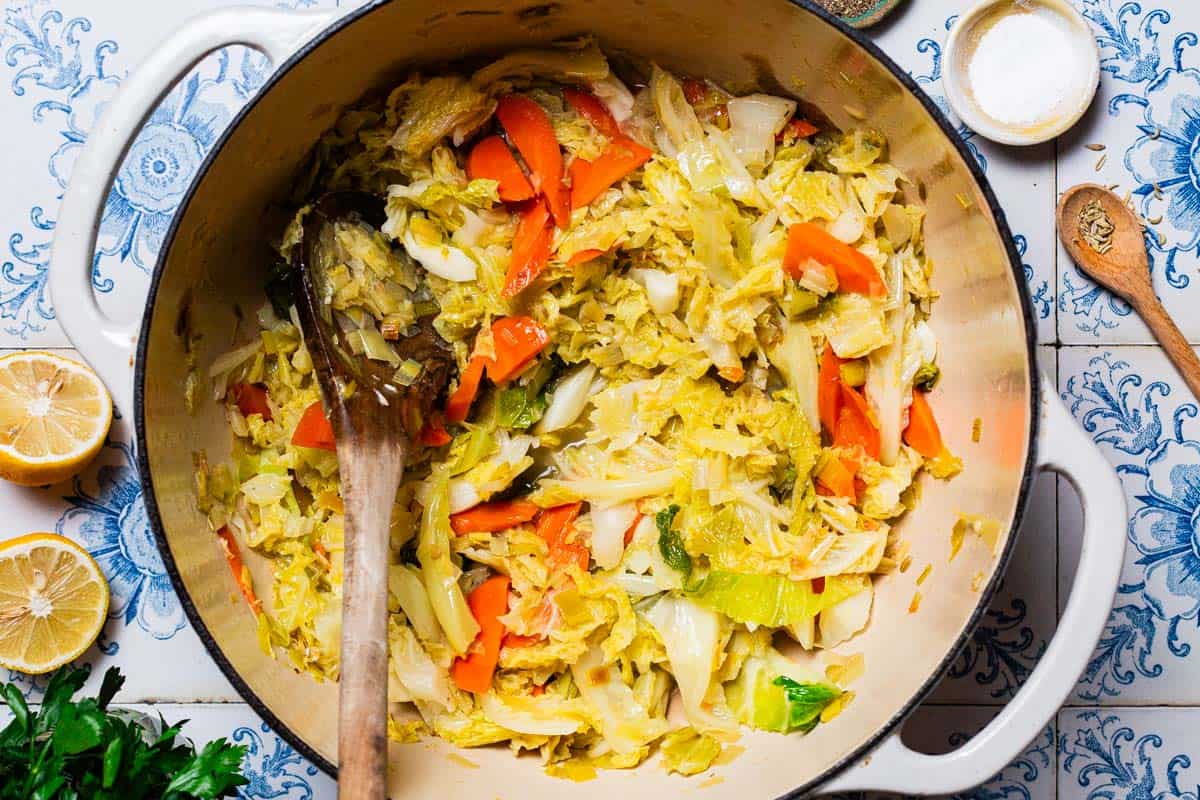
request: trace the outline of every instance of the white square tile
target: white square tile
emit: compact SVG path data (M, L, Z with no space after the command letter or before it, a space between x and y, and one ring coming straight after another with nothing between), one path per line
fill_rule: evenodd
M1153 347L1093 348L1067 347L1060 354L1060 388L1063 399L1115 468L1124 486L1131 519L1113 523L1111 534L1128 538L1125 564L1110 621L1083 678L1077 686L1074 702L1087 704L1200 703L1200 662L1188 657L1200 641L1196 623L1200 605L1200 561L1197 556L1196 520L1200 501L1200 409L1160 350ZM1073 572L1081 528L1077 503L1065 496L1060 505L1060 543L1063 586Z

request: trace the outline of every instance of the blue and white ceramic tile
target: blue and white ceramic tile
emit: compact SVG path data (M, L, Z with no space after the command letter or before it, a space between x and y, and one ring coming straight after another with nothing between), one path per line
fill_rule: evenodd
M1200 408L1158 347L1085 348L1073 347L1061 350L1059 388L1065 402L1117 470L1125 489L1131 519L1124 525L1113 525L1113 534L1129 537L1126 561L1109 625L1075 693L1076 702L1087 704L1200 703L1200 661L1189 657L1200 642L1200 561L1196 523L1200 510ZM1060 504L1061 581L1069 581L1078 551L1078 504L1064 497ZM1065 603L1066 588L1059 593Z
M960 135L985 171L1006 213L1024 262L1025 274L1036 315L1039 342L1047 343L1055 341L1055 236L1053 213L1055 199L1054 144L1022 149L1000 146L985 140L963 124L949 109L942 86L943 48L949 29L965 7L963 0L922 0L921 5L901 12L877 37L877 41L886 52L911 74L956 126ZM941 269L953 269L953 265L945 264Z
M1193 285L1200 243L1200 161L1200 59L1197 55L1200 6L1191 0L1074 0L1093 25L1105 61L1099 102L1079 128L1053 145L1024 150L994 146L963 127L959 132L989 174L1023 248L1040 341L1087 345L1042 351L1043 370L1058 377L1058 390L1122 475L1132 518L1120 531L1131 543L1122 585L1108 630L1071 702L1085 706L1060 712L1058 740L1050 727L1008 769L967 797L1197 798L1190 757L1200 751L1200 708L1140 709L1130 705L1200 706L1200 669L1187 661L1200 639L1200 566L1196 518L1200 516L1200 408L1156 348L1123 346L1149 341L1144 327L1126 308L1084 280L1056 245L1051 211L1058 191L1083 180L1118 184L1164 236L1150 241L1156 287L1193 341L1200 341ZM0 28L0 111L7 127L0 163L10 190L0 195L0 347L66 347L46 291L46 269L57 209L71 166L104 104L130 70L191 14L225 4L224 0L110 0L5 0ZM129 677L120 701L170 700L188 705L154 707L169 718L190 717L189 733L199 741L223 735L250 746L248 798L333 798L333 783L296 755L237 699L186 623L150 537L132 465L127 424L120 419L100 460L75 482L34 491L0 484L0 504L13 531L57 530L79 541L97 557L113 587L113 615L101 640L84 658L97 666L119 665ZM103 220L93 278L105 307L120 317L138 309L166 224L208 147L265 75L262 56L232 47L206 59L175 87L149 121L120 171ZM1054 632L1056 610L1065 600L1081 530L1077 501L1045 478L1038 483L1006 585L950 676L905 728L905 740L932 753L954 748L985 724L1027 675ZM949 22L967 5L962 0L910 2L876 39L942 105L941 56ZM350 8L363 0L254 0L264 6ZM20 684L36 697L39 682L23 677ZM1103 153L1083 148L1088 142L1106 145Z
M1200 341L1200 318L1188 312L1200 299L1200 285L1196 284L1196 262L1200 238L1200 185L1196 178L1196 153L1200 138L1200 61L1196 32L1200 27L1200 6L1189 2L1128 2L1124 0L1074 0L1093 26L1102 57L1102 79L1097 99L1084 121L1059 141L1058 190L1086 181L1114 185L1119 195L1128 193L1137 211L1153 224L1147 234L1155 289L1191 341ZM1149 332L1128 306L1085 279L1059 247L1059 336L1064 343L1150 343ZM1084 148L1084 144L1105 145L1102 153Z
M1200 749L1200 726L1196 725L1196 711L1192 709L1095 708L1065 710L1059 714L1058 769L1058 797L1064 800L1112 800L1119 798L1196 800L1200 774L1192 762Z

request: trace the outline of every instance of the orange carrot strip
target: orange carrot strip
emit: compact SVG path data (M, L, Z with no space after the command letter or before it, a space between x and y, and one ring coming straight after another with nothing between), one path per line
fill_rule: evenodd
M441 414L435 411L429 415L418 435L419 442L425 446L438 447L451 443L452 438L445 428Z
M528 316L513 316L501 318L493 323L492 330L495 347L495 358L487 362L487 375L494 383L501 383L516 375L535 357L545 348L549 341L549 335L541 325Z
M811 136L819 131L817 127L807 120L798 118L794 118L788 122L780 132L776 136L776 141L781 142L790 139L802 139Z
M319 449L336 452L336 441L331 423L326 416L321 402L317 401L306 408L291 438L291 443L298 446Z
M573 210L586 206L630 173L647 162L653 154L651 150L626 137L620 137L613 140L605 151L593 163L577 157L572 163L569 170L571 178L571 205Z
M485 361L481 356L472 356L466 368L460 376L459 385L447 401L445 412L445 419L451 423L460 423L465 420L477 393L484 373Z
M272 421L272 414L268 400L267 388L263 385L258 383L253 384L237 383L230 387L231 394L243 416L248 417L254 414L260 414L264 421Z
M569 541L573 528L573 522L580 510L582 503L576 502L541 511L537 519L536 533L546 541L549 550L548 561L553 565L564 569L571 564L576 564L583 571L587 572L590 556L589 548L577 541Z
M466 165L466 173L471 180L482 179L494 180L498 182L497 192L501 200L507 202L515 202L527 200L535 196L535 191L508 146L500 136L494 135L485 138L478 142L469 154Z
M261 603L256 595L251 582L249 573L240 557L240 550L232 533L227 526L223 526L217 532L224 555L241 593L255 615L261 613Z
M503 297L513 297L525 289L544 269L549 259L552 234L549 211L541 201L533 201L520 211L518 225L512 243L512 253L502 293Z
M818 378L818 400L819 418L822 425L831 436L835 434L841 403L840 387L841 385L840 368L843 359L838 358L834 352L831 345L827 343L820 364Z
M492 532L501 531L532 520L540 510L538 506L526 500L511 500L482 504L450 516L450 523L455 533L460 535L475 532Z
M568 266L574 266L588 262L604 254L609 251L595 249L587 249L578 251L565 261Z
M869 407L865 398L861 393L843 383L841 387L842 404L839 413L833 440L835 446L844 447L860 446L872 458L878 460L880 449L880 433L876 425L872 422Z
M863 253L839 240L813 223L798 223L789 228L788 241L783 263L784 269L794 278L801 277L804 263L811 258L834 269L837 274L840 291L878 296L884 294L886 289L873 262Z
M498 574L486 580L468 596L467 601L471 611L480 628L480 632L464 657L456 659L451 668L451 675L460 690L484 694L490 690L493 676L498 662L500 649L505 631L500 619L508 610L509 577Z
M644 515L638 513L629 527L625 532L623 540L625 545L628 546L633 540L636 530Z
M936 459L945 449L940 430L924 392L914 389L909 415L909 422L903 433L903 440L915 449L923 456Z
M604 136L613 139L622 136L619 126L608 110L601 101L589 92L573 88L565 88L563 92L568 104Z
M562 154L551 123L544 110L534 100L518 95L508 95L499 101L496 111L496 117L530 169L534 189L545 195L550 210L558 227L565 228L569 222L570 214L566 189L562 182L563 166Z
M855 472L846 465L840 458L830 458L816 477L817 488L818 494L845 498L852 502L856 501L857 495L855 484Z

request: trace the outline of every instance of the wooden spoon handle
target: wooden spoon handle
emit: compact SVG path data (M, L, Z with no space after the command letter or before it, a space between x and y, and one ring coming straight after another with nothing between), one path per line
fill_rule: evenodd
M1138 312L1160 344L1167 355L1176 367L1196 398L1200 399L1200 359L1153 292L1149 292L1133 300L1133 304Z
M342 493L345 509L345 541L338 744L339 796L356 800L384 800L386 793L387 739L387 622L389 531L391 513L404 466L405 450L393 442L367 442L364 437L353 437L338 449Z

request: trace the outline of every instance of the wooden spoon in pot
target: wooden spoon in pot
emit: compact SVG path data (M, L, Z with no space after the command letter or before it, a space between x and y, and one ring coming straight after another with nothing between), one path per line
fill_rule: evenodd
M334 261L334 226L340 222L381 227L385 217L383 201L366 193L340 192L323 196L306 215L302 240L292 251L292 282L301 327L336 438L342 496L345 508L343 588L338 747L340 797L362 800L384 800L386 791L387 723L387 614L390 517L412 440L417 434L424 418L449 381L454 359L450 346L432 328L432 317L423 317L412 334L390 343L401 360L413 360L422 366L419 376L408 387L397 382L395 365L354 355L323 297L324 269Z
M1079 268L1096 282L1128 301L1141 316L1195 396L1200 398L1200 360L1160 302L1152 286L1143 230L1138 218L1116 195L1104 187L1093 184L1084 184L1068 189L1063 195L1057 208L1057 224L1060 239ZM1091 220L1099 218L1098 227L1093 228L1100 236L1085 233ZM1097 205L1107 218L1107 224L1097 212ZM1107 242L1108 246L1100 245L1101 253L1094 243Z

